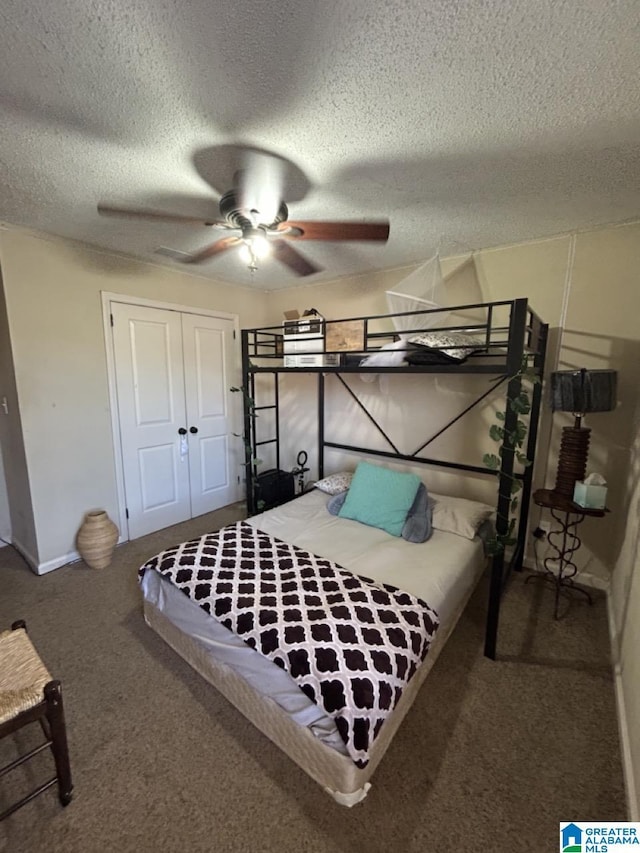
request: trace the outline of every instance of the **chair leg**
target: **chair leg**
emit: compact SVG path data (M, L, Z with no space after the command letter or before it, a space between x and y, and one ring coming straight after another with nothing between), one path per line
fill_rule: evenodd
M61 684L57 679L45 685L44 692L47 708L46 715L50 728L52 744L51 748L55 762L58 784L59 800L64 807L71 802L73 787L70 766L62 697Z

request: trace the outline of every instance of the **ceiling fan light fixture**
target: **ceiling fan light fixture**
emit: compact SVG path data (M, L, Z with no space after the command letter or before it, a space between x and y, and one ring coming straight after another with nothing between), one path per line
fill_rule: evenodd
M242 259L248 266L251 271L257 269L257 261L262 260L269 256L271 252L271 247L267 239L263 228L258 227L254 228L243 228L242 241L240 248L240 255Z
M260 235L253 238L251 242L251 247L254 255L259 259L263 259L269 256L271 252L271 247L267 239L264 235Z
M239 248L239 253L241 260L245 263L251 268L255 268L255 263L256 259L252 252L249 244L243 243Z

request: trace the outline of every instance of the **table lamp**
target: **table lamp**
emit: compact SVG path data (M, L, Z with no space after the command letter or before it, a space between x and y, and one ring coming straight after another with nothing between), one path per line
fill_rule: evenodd
M554 493L573 500L575 482L585 479L590 437L590 428L582 426L582 419L586 413L612 411L617 405L617 371L607 369L593 370L583 369L552 372L551 377L551 396L552 410L573 412L575 419L574 426L563 426Z

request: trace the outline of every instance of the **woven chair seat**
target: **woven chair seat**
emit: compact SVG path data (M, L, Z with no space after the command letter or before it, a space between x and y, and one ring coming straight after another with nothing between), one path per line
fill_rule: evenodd
M0 725L43 701L43 688L52 679L24 629L4 631L0 633Z

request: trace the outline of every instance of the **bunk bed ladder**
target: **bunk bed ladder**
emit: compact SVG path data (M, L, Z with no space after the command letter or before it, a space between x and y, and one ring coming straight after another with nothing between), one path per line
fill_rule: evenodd
M252 461L254 454L255 430L255 419L252 409L255 391L255 375L250 371L249 342L249 332L241 329L242 376L243 408L244 474L246 493L247 510L249 515L254 514L255 494L254 482L255 478L255 467Z
M263 510L258 504L256 488L259 478L258 466L259 462L255 461L260 452L259 448L268 445L275 445L275 469L280 472L280 428L279 405L279 374L274 370L271 374L273 378L273 403L265 405L255 405L256 396L255 375L251 372L249 381L250 397L253 402L250 406L250 443L251 455L248 467L250 474L247 479L247 490L249 515ZM272 438L257 440L257 426L256 421L259 416L257 413L268 410L275 411L275 422L274 426L275 434ZM251 503L249 507L249 493L251 497ZM251 481L251 489L248 488Z
M257 504L256 487L258 475L256 457L259 447L264 445L275 444L275 469L280 470L280 435L279 398L279 376L277 370L271 371L274 383L273 394L273 403L265 405L256 405L256 392L255 373L250 370L250 363L248 337L247 331L242 330L242 383L244 403L244 434L245 454L244 463L248 514L252 515L259 511ZM275 414L275 437L258 441L256 420L259 411L273 410Z
M321 371L318 375L317 387L318 399L318 479L324 478L324 459L325 437L324 397L325 395L325 376Z

